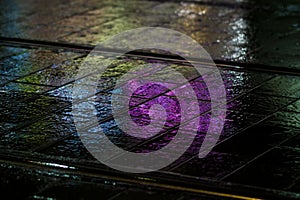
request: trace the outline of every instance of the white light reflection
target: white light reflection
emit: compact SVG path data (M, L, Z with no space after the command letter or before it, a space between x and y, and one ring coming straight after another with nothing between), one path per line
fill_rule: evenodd
M57 167L67 169L76 169L75 167L64 165L55 163L51 163L36 161L28 161L32 163L41 165L46 166Z

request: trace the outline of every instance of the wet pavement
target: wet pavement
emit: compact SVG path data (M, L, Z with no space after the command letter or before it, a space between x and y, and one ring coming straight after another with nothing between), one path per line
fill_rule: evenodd
M89 199L100 198L113 200L118 199L245 199L250 198L283 199L300 199L300 193L300 63L299 59L300 45L300 4L296 1L250 1L237 0L199 1L195 0L179 1L110 1L61 1L57 0L47 1L30 0L26 1L14 1L2 0L0 4L2 11L0 15L0 138L0 190L10 199ZM205 125L199 128L196 138L188 150L175 162L159 171L143 174L128 174L111 169L97 161L82 144L75 127L72 110L83 101L96 106L98 123L92 123L90 119L94 114L82 111L77 118L84 124L83 131L91 134L99 130L99 124L113 144L133 152L151 152L164 147L174 136L180 119L176 117L176 101L171 92L160 96L157 101L171 104L166 111L175 112L159 134L146 140L128 136L118 127L112 115L111 104L111 94L122 96L114 87L118 78L130 69L142 64L151 64L164 63L189 74L193 71L185 62L137 56L119 58L96 83L97 92L96 99L83 94L79 97L72 96L77 73L92 46L122 31L144 26L159 26L173 29L189 35L200 43L216 61L226 88L227 102L227 113L224 128L217 144L205 158L198 158L199 149L207 129ZM199 116L203 123L210 119L210 99L200 76L192 82L199 94L197 98L201 106ZM142 91L135 96L135 102L130 106L137 107L142 102L151 105L147 100L156 94ZM148 123L149 119L139 112L133 119L140 123ZM187 136L191 131L187 125L183 131ZM163 68L156 68L157 72L163 72ZM159 58L166 58L162 53ZM81 83L85 84L84 76ZM113 156L110 160L118 159Z

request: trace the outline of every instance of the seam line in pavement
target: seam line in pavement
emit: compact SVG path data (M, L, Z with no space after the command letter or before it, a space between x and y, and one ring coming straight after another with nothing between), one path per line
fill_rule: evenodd
M32 47L38 48L42 47L47 48L62 49L71 51L75 51L89 53L96 47L92 45L74 44L61 42L41 41L37 40L6 37L0 36L0 44L12 45L13 46L21 47L34 48ZM260 72L281 74L285 75L289 75L300 76L300 69L295 69L277 66L266 65L257 63L248 63L232 61L228 61L215 59L214 61L218 67L230 69L256 71ZM193 62L201 64L211 64L204 62L206 61L190 58L188 62L184 59L176 55L172 55L153 53L149 53L136 51L126 54L126 56L137 57L151 59L155 58L158 59L171 62L175 62L186 63ZM124 52L120 49L102 48L96 48L100 50L98 51L109 53L117 53Z

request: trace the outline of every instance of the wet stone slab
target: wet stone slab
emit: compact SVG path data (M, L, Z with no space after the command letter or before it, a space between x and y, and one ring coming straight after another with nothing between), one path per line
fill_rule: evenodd
M28 49L23 48L19 48L6 46L1 46L0 49L0 59L2 59L6 57L10 57L11 56L20 54L26 51Z
M100 141L101 139L101 137L106 136L112 143L120 148L127 150L128 150L140 143L144 141L143 139L131 136L121 130L117 125L117 124L114 119L113 119L106 122L104 122L91 128L87 130L90 133L98 133L99 137ZM101 130L104 134L99 134ZM95 141L90 141L93 142ZM103 149L106 150L108 149Z
M38 120L40 121L33 122L25 127L18 130L7 132L6 134L2 134L0 143L2 148L9 149L28 151L35 151L40 149L45 148L55 142L72 135L76 133L75 126L74 128L72 117L70 113L70 109L65 109L65 110L58 112L54 114L46 114L43 119Z
M253 126L258 123L265 118L265 116L260 114L243 112L241 111L229 111L231 110L227 111L227 114L223 130L220 136L220 141L229 137L233 136L250 127Z
M18 78L19 77L12 76L8 76L0 75L0 86L2 86L9 82L14 80Z
M31 101L22 101L24 97L23 95L12 95L9 93L1 93L1 123L5 128L7 123L12 125L8 128L17 128L18 126L22 126L35 120L38 120L48 115L62 107L66 106L67 104L66 102L57 100L57 99L46 96L37 96ZM3 128L1 131L2 133L7 131L10 129Z
M299 159L299 150L282 147L273 150L262 156L250 164L241 169L225 179L227 181L246 184L249 185L253 185L261 187L272 188L281 190L285 190L297 180L299 179L299 171L295 163L297 163Z
M71 3L64 3L56 0L52 2L26 1L18 1L18 5L17 8L14 4L3 2L2 1L1 5L4 9L6 11L2 13L1 22L1 30L2 35L9 36L27 37L28 38L32 36L36 39L45 39L50 37L48 36L55 36L58 34L54 32L48 32L47 37L38 34L37 35L39 29L44 28L63 18L69 17L86 11L89 9L86 4L80 1L74 1ZM31 34L35 31L32 30L36 30L36 34Z
M66 157L77 160L93 161L97 161L86 149L78 136L73 136L71 137L66 139L62 141L58 142L47 148L38 150L40 152L46 155L53 156L57 156Z
M270 95L287 97L294 98L299 98L300 96L300 81L299 77L295 76L278 76L278 77L271 80L262 85L262 86L255 91L255 92L259 94L263 94Z
M256 93L256 90L253 90L253 91L240 97L229 102L227 106L228 109L231 110L239 112L252 113L260 114L266 116L267 116L281 109L282 109L291 103L295 101L295 99L286 97L268 95L264 94Z
M224 153L213 151L203 159L198 158L194 158L189 161L178 166L173 167L172 172L182 174L182 175L198 177L212 179L216 180L221 178L234 170L239 167L243 164L243 160L239 159L238 155L236 154Z
M300 136L300 135L296 135L298 136L294 137L282 144L282 146L292 148L299 149L300 147L300 142L299 144ZM300 129L299 131L298 129L296 132L295 130L295 134L299 134Z
M283 110L285 111L298 113L300 112L300 100L297 100L295 103L291 104L281 110Z
M230 154L238 155L238 160L248 161L252 159L270 149L280 144L298 134L298 130L290 128L276 127L268 125L268 121L264 122L256 125L245 130L238 134L234 137L228 140L222 141L213 149L219 152L222 152Z
M47 92L46 95L50 95L48 96L53 97L63 100L68 101L72 101L72 97L73 85L71 84L67 84L67 85L57 88Z
M300 128L300 118L299 113L293 112L291 112L279 111L271 117L270 118L268 121L269 124L277 126L287 127L296 128Z
M35 94L37 95L45 93L55 89L55 87L49 86L32 84L28 83L22 83L14 81L10 82L8 82L8 83L0 87L1 92L8 93L20 93ZM22 100L24 100L23 98Z
M227 96L227 100L231 100L231 99L250 91L257 87L261 84L265 82L274 77L274 75L266 73L258 73L246 71L241 71L227 70L219 69L223 80L226 91Z
M70 157L75 159L90 160L96 160L92 156L89 151L87 151L82 142L79 136L80 135L97 134L97 138L94 138L89 141L85 141L85 143L91 143L93 147L98 141L103 139L103 137L108 137L114 144L120 148L127 150L143 141L125 134L117 127L114 121L109 121L101 124L96 124L90 127L84 127L77 132L75 135L60 142L55 143L49 147L45 146L46 147L40 151L48 155L59 156L57 155ZM103 153L111 150L109 146L96 146L91 150L95 153ZM69 134L70 130L66 129L66 133ZM103 130L103 134L101 133Z
M48 68L44 69L41 70L33 74L24 77L17 80L19 82L25 83L38 84L52 86L61 86L71 82L75 80L79 68L84 58L78 58L80 59L75 59L56 64L54 64Z
M277 66L283 66L287 68L294 68L299 69L299 59L297 59L300 46L299 39L299 31L300 33L299 24L299 2L293 0L284 2L282 1L274 1L270 2L266 0L256 1L257 8L250 11L250 16L252 20L251 27L257 31L253 38L259 50L253 53L255 60L261 63L266 64Z
M9 57L3 58L0 61L0 73L7 75L14 76L23 76L50 66L54 66L65 60L78 56L81 54L66 52L61 52L57 51L55 52L50 50L40 49L28 49L16 55L14 55Z

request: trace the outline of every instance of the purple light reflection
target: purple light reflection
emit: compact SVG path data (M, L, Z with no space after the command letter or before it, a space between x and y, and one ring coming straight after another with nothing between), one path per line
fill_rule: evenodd
M142 86L133 79L126 83L127 89L125 90L120 90L120 95L130 96L129 107L128 112L133 122L140 126L148 126L151 122L151 115L159 115L163 116L163 114L158 110L153 109L153 105L158 104L164 108L167 114L165 121L162 120L161 123L157 124L157 127L162 127L161 131L157 132L155 137L158 137L154 140L148 140L148 142L143 145L143 149L139 148L131 151L136 152L150 152L158 150L167 145L174 137L177 133L179 126L183 125L181 121L181 110L179 98L183 101L190 102L189 99L190 95L196 95L196 99L198 100L198 105L190 105L193 106L199 106L199 113L189 113L193 116L197 116L198 120L198 124L191 124L184 126L183 131L187 138L193 137L195 140L187 151L188 154L197 154L206 135L211 119L211 98L206 84L203 78L200 76L179 87L184 88L188 84L191 86L195 94L183 93L179 97L171 90L161 84L155 82L146 84ZM133 137L120 130L117 136L118 138L128 137L132 139ZM136 138L136 144L143 142L148 139ZM193 132L196 128L198 130L195 138ZM180 140L178 143L178 149L180 149ZM172 90L172 83L168 83L171 88ZM218 87L214 87L213 90L218 90ZM108 109L109 115L111 114L110 108ZM230 79L226 83L230 84ZM132 93L129 91L135 91Z
M184 97L178 97L169 89L157 83L150 84L146 84L138 88L132 95L129 104L129 113L133 121L140 126L146 126L152 122L149 116L149 111L154 104L160 104L165 110L167 114L167 119L165 120L163 129L160 133L164 133L153 142L149 142L141 149L137 150L137 152L149 152L158 150L165 146L173 139L181 125L181 107L178 98L181 98L181 100L188 99L190 94L188 94ZM205 83L201 76L200 77L189 82L195 92L198 102L200 113L191 113L191 116L197 116L199 120L197 125L196 123L193 127L185 126L183 132L188 137L195 137L195 139L192 145L187 151L191 154L197 153L199 150L209 126L211 116L209 112L211 109L209 92ZM195 128L199 129L196 138L192 133ZM158 115L161 113L153 111ZM180 140L178 146L180 149ZM134 84L132 81L130 85Z

